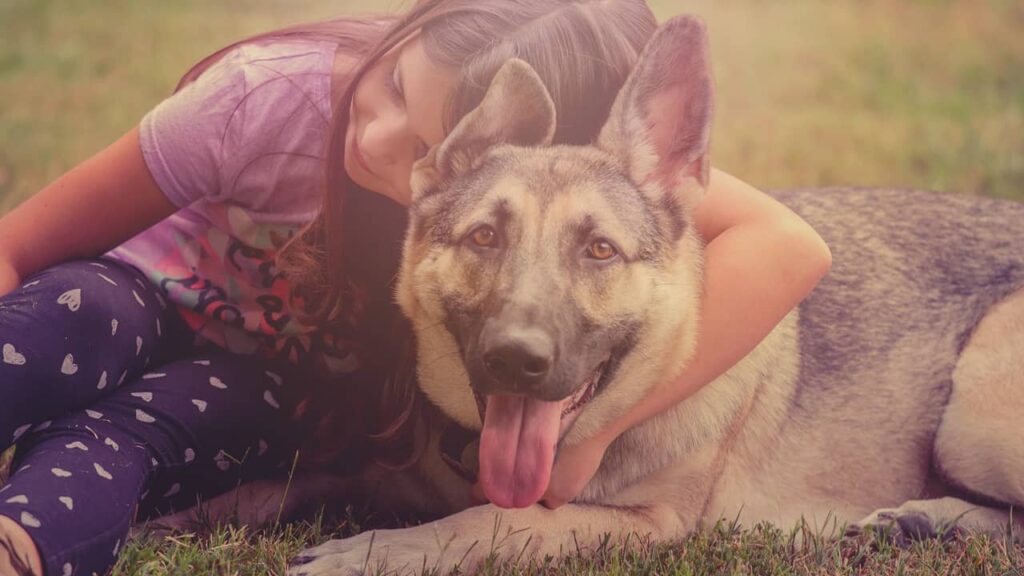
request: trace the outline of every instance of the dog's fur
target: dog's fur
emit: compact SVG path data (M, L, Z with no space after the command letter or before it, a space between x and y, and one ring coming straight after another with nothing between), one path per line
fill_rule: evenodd
M815 527L876 524L898 519L903 529L928 534L947 523L995 532L1006 528L1009 507L1024 505L1024 299L1024 205L978 198L903 190L790 190L776 195L820 232L834 254L834 268L813 294L741 362L678 406L627 431L611 445L598 472L575 502L558 508L471 506L467 484L436 458L437 433L411 484L384 489L384 500L417 500L421 509L454 514L420 527L367 533L307 550L292 574L350 574L385 564L393 571L474 566L493 551L500 556L554 557L595 542L600 535L646 534L657 540L675 538L722 518L790 527L803 518ZM414 198L397 299L417 331L420 387L443 414L468 428L482 428L479 399L516 394L527 403L569 398L602 365L594 397L566 419L558 445L571 445L594 433L682 369L693 353L701 291L701 243L689 219L707 184L712 96L704 26L683 16L660 27L615 103L609 120L594 147L550 146L554 111L544 87L529 67L515 60L501 69L480 107L466 118L414 171ZM483 454L481 474L495 496L511 506L526 504L502 467ZM488 355L510 341L546 362L518 373L515 358L496 366ZM604 238L618 251L608 260L594 258L587 248ZM485 223L495 235L473 235Z

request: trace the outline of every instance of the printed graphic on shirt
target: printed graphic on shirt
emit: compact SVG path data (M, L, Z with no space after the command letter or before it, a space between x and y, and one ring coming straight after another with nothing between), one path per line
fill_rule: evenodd
M188 233L174 232L175 249L167 251L148 268L150 276L179 307L187 323L201 337L234 352L280 358L335 374L350 373L358 368L354 331L361 309L356 301L346 308L347 315L339 329L329 334L301 324L292 316L288 301L289 284L277 270L274 261L277 251L271 238L286 239L296 232L296 227L255 223L244 209L226 203L207 206L207 216L213 220L207 229Z

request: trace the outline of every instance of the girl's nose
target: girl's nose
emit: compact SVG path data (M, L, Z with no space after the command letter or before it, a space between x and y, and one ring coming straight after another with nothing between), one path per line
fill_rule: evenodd
M407 141L408 139L405 120L393 114L377 116L366 128L362 147L364 152L378 163L391 166L399 162L408 146Z

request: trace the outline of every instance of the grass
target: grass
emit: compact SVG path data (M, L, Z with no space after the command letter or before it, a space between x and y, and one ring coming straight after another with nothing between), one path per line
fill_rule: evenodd
M1024 199L1024 63L1024 6L1018 0L884 0L840 1L792 0L785 2L691 0L685 3L651 0L660 19L685 10L700 14L709 24L717 89L717 110L713 141L714 164L761 188L846 184L925 188ZM212 50L244 35L290 23L334 15L407 5L399 0L225 0L213 3L196 0L107 0L87 4L70 0L5 0L0 3L0 141L0 214L6 211L122 134L167 94L188 66Z
M764 2L756 0L650 2L661 19L685 9L700 14L710 26L718 108L713 139L714 164L761 188L847 184L925 188L1024 199L1024 11L1018 0L873 0ZM238 37L294 22L381 8L401 8L404 2L364 0L107 0L89 3L72 0L2 0L0 8L0 214L6 211L125 132L170 91L181 73L202 56ZM745 532L733 526L720 526L671 545L602 546L595 555L543 563L527 573L778 574L1022 574L1022 550L981 536L896 549L883 540L855 543L814 537L806 549L793 546L792 534L761 526ZM359 528L350 521L325 523L321 520L254 532L226 526L203 534L136 543L126 548L114 574L283 574L286 559L304 547ZM506 566L489 566L489 574L519 573Z
M478 573L497 576L528 574L561 575L598 574L609 575L638 574L709 575L726 574L781 575L896 575L933 574L1024 575L1024 550L1005 539L971 535L944 540L933 539L896 545L886 532L868 532L855 539L839 539L821 536L800 525L787 532L764 524L745 530L736 525L723 522L677 542L656 544L638 536L620 544L604 538L585 551L572 550L563 559L542 558L514 564L490 558ZM295 523L253 533L238 527L219 527L200 538L192 534L130 546L113 572L114 576L133 574L285 574L288 559L305 545L319 543L332 536L346 536L359 530L346 522L329 532L318 522Z

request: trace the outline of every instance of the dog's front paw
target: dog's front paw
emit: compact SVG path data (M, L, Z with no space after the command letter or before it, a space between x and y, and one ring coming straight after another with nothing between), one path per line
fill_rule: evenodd
M367 573L370 548L366 537L371 533L365 533L351 538L340 540L331 540L318 546L305 550L292 561L289 568L288 576L347 576Z
M955 537L959 532L955 526L943 526L933 520L927 512L906 507L898 508L880 509L855 524L848 526L845 536L849 538L856 538L865 533L869 528L876 534L885 538L898 547L908 547L912 542L925 539L936 538L947 539Z
M366 532L351 538L340 540L332 540L303 552L293 560L287 576L350 576L368 574L418 574L425 568L438 568L436 559L428 551L429 542L423 540L424 534L415 527L401 530L383 530Z

